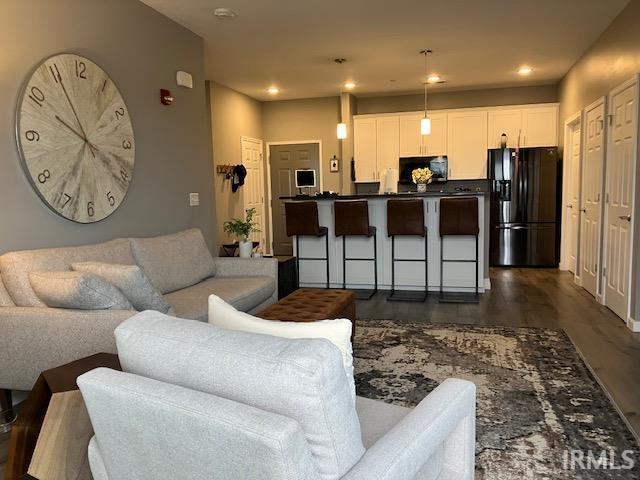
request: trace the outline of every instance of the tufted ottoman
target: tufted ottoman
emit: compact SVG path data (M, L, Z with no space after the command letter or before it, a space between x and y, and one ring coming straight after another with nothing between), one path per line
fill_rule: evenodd
M310 322L328 319L346 318L352 321L352 342L355 326L355 297L353 292L347 290L329 289L302 288L295 291L275 304L257 313L258 317L269 320L299 322Z

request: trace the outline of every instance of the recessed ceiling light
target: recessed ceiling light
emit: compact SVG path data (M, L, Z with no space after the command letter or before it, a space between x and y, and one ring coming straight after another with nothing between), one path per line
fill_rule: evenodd
M218 8L214 9L213 14L217 19L224 20L231 20L236 18L237 14L233 11L227 8Z
M348 90L351 90L355 88L356 87L356 83L352 81L348 81L344 83L344 88Z
M275 86L270 86L269 88L268 86L267 92L271 95L275 95L279 93L280 91L279 87Z
M530 66L526 65L523 65L519 67L518 72L519 75L528 75L532 73L532 69Z
M439 83L443 81L441 76L437 74L433 74L429 76L428 75L427 82L432 84L437 83Z

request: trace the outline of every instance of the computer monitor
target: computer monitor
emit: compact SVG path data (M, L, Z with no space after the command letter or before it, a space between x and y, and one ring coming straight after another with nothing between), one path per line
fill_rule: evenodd
M295 184L296 188L316 187L316 171L312 169L302 169L300 170L295 170Z

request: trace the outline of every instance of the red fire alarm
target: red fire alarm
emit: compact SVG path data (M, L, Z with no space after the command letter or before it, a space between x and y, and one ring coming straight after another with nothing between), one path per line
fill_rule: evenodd
M160 95L161 103L164 105L171 105L174 100L174 99L171 95L170 91L165 89L161 89L160 91Z

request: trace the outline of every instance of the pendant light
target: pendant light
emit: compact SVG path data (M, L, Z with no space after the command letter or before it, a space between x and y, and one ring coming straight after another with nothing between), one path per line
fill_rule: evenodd
M337 124L337 137L339 140L343 140L347 138L347 127L346 123L341 122Z
M420 122L420 131L421 135L425 136L431 134L431 120L427 114L427 79L428 75L427 62L427 56L433 51L426 49L420 52L424 57L425 76L424 77L424 116Z
M339 123L337 123L336 133L338 140L342 140L346 139L348 135L348 130L347 125L341 118ZM347 61L346 58L339 57L334 59L334 63L341 65ZM355 82L345 82L344 87L350 90L355 87Z

